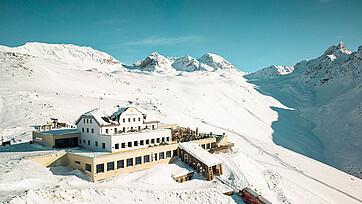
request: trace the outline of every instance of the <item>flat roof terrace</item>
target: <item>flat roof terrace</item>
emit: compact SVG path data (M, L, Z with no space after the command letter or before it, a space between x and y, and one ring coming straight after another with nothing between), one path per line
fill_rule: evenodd
M42 134L55 135L61 135L68 134L79 133L81 132L76 129L70 128L72 129L55 129L47 131L38 131L36 132Z

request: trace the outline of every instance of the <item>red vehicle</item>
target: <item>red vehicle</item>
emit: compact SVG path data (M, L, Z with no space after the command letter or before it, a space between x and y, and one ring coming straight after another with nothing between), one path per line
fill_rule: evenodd
M271 204L271 202L267 200L263 197L251 189L247 187L242 190L239 191L239 193L244 201L247 203L252 204Z

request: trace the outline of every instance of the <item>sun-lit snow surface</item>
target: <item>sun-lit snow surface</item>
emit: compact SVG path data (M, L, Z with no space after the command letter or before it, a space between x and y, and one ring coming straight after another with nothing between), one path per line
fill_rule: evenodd
M61 60L52 57L61 55L55 51L38 55L38 49L50 50L53 45L39 44L41 48L37 48L35 43L33 48L24 51L20 48L0 47L0 140L12 139L15 144L9 147L0 147L0 202L23 203L27 201L31 203L72 203L77 202L86 203L133 203L137 202L150 203L227 203L242 202L236 197L228 197L221 193L231 187L239 189L247 186L255 189L273 203L360 203L362 198L361 193L362 184L361 180L324 164L274 144L272 126L280 119L279 110L292 111L274 98L259 93L252 84L247 83L243 73L235 69L229 69L230 65L219 57L206 57L198 62L211 67L210 71L182 72L176 70L169 72L148 71L134 66L127 70L121 63L112 63L94 62L80 63L78 57ZM173 181L169 166L164 165L143 171L123 175L96 183L89 182L86 175L81 172L64 167L48 169L40 165L20 158L38 155L49 154L49 149L36 145L28 145L32 130L31 125L42 124L51 117L56 117L61 121L72 123L82 114L96 107L110 107L116 104L125 105L134 100L133 105L148 115L169 123L176 123L193 128L198 127L200 131L226 132L230 141L235 143L231 153L214 155L223 162L224 175L220 177L227 186L216 180L209 183L196 174L194 180L180 184ZM88 56L82 47L74 46L74 50L80 56ZM283 129L292 129L294 124L287 124ZM111 59L105 55L103 59ZM63 50L65 56L70 56ZM218 66L225 65L225 69Z

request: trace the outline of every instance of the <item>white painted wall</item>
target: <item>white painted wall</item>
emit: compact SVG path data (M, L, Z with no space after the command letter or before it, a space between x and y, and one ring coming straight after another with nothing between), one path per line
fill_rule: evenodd
M79 140L78 142L79 146L94 150L107 151L111 151L111 140L109 137L100 135L100 127L93 117L87 116L82 116L82 117L77 126L77 131L78 129L81 133L81 139L80 137L81 143ZM105 145L105 149L102 148L102 143L106 144ZM96 147L96 140L98 144ZM93 134L92 132L92 128L94 132Z

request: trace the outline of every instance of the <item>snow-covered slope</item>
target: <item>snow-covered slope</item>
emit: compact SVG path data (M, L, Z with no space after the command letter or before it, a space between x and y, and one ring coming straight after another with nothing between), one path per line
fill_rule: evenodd
M1 47L0 54L0 140L12 140L14 145L7 147L0 147L0 202L20 203L25 202L52 203L71 203L88 202L103 203L136 202L159 203L242 203L237 197L229 197L222 194L222 189L228 187L218 181L208 182L197 176L193 181L179 184L172 181L167 165L125 175L95 183L79 178L86 178L85 174L63 167L48 169L31 161L22 160L23 157L57 153L44 147L27 144L31 137L32 125L43 124L51 117L56 117L61 121L72 123L82 114L98 106L106 107L118 104L123 105L133 101L133 105L145 111L148 116L157 118L164 122L175 123L193 128L199 127L199 131L225 132L235 144L230 153L216 155L223 163L224 174L222 180L237 189L248 187L255 189L273 203L360 203L362 199L360 192L362 180L310 158L274 144L276 132L292 130L291 140L286 140L292 145L296 145L293 140L300 135L309 136L307 129L301 129L295 122L308 122L297 117L293 122L294 110L287 107L295 100L303 100L302 96L294 99L290 97L285 100L277 95L272 97L261 93L243 77L244 73L234 69L222 60L214 60L229 69L214 69L218 66L205 59L196 61L212 66L214 71L197 71L193 72L177 71L159 73L151 69L147 71L138 70L144 60L139 61L134 69L125 69L121 64L81 63L75 66L66 61L37 57L35 53L21 53L14 48ZM311 144L308 138L297 143L301 148ZM175 64L176 58L166 58L165 64ZM319 149L307 148L308 151L323 155ZM196 63L191 57L178 62L191 61ZM285 88L293 90L293 84ZM179 69L188 70L180 65ZM162 63L156 63L161 69ZM292 74L280 76L286 77Z
M106 53L99 51L92 49L94 48L82 46L84 47L77 46L70 44L50 44L34 42L30 42L18 47L10 48L11 47L0 46L0 51L9 55L13 56L17 53L27 55L34 57L41 58L45 60L58 61L62 63L65 63L78 68L90 69L96 67L100 65L103 67L118 67L122 68L119 61L115 59L111 56Z
M257 73L264 73L265 69L245 77L259 86L260 91L269 95L277 99L285 105L294 109L294 111L285 111L277 108L280 119L273 124L274 134L273 138L276 143L305 155L311 157L356 176L362 178L362 160L360 159L362 154L362 91L361 75L362 71L362 46L355 52L348 51L342 41L339 45L328 48L323 55L315 59L309 60L305 60L296 64L293 72L287 75L282 75L267 78ZM288 130L284 126L289 123L295 127ZM287 122L289 120L294 122Z

